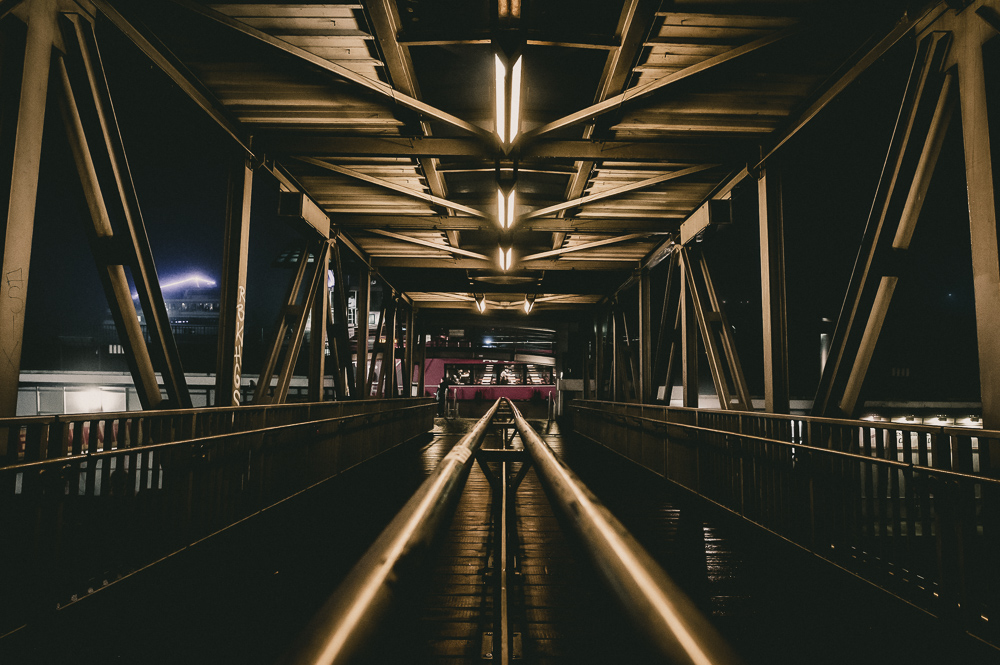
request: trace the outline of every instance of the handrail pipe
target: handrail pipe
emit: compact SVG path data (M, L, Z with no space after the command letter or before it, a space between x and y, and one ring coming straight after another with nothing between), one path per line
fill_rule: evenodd
M556 455L527 422L516 407L511 404L517 430L552 503L559 508L575 531L595 566L625 610L658 650L674 665L737 665L740 661L711 624L627 530Z
M422 484L350 572L344 581L317 613L283 661L289 665L330 665L347 663L374 633L380 619L386 615L390 607L403 570L418 570L412 562L426 551L453 508L460 495L473 460L500 403L499 398L482 418L445 456L432 473Z

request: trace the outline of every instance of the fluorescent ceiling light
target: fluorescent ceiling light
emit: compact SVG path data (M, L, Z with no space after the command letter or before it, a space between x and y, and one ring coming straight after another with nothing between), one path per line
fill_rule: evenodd
M513 67L512 73L511 90L510 118L509 139L512 143L518 132L519 126L519 111L520 99L521 73L523 56L519 56Z
M505 210L506 199L502 190L498 188L497 193L497 218L502 228L507 228L507 214Z
M506 69L504 64L499 55L495 55L495 89L496 111L496 130L499 136L501 143L506 143L506 128L505 97Z
M512 247L505 250L501 247L499 250L500 264L503 271L507 271L511 267L512 261Z

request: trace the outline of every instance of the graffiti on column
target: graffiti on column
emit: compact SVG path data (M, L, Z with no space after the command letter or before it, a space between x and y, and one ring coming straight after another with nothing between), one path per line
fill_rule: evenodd
M233 369L233 400L236 405L239 405L241 396L240 393L241 377L242 351L244 336L245 302L245 287L241 285L238 288L238 292L236 312L236 327Z
M7 273L4 277L6 287L6 298L14 302L8 303L10 314L10 327L9 334L2 335L3 344L2 348L7 364L13 367L17 367L20 357L20 351L21 343L20 336L14 333L18 328L18 318L23 315L25 302L24 289L24 280L21 267ZM15 344L9 345L16 340Z

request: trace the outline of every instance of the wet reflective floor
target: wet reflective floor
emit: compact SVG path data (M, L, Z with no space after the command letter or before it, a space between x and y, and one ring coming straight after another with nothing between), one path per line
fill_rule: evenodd
M438 419L432 438L409 444L261 514L59 612L38 619L32 629L0 641L1 663L274 663L400 507L473 421ZM948 631L931 618L790 545L680 491L589 442L561 435L556 425L537 420L533 426L687 592L749 665L778 663L863 664L1000 663L1000 652ZM663 663L646 650L550 507L532 470L517 493L518 574L511 617L522 638L519 663ZM486 580L492 537L489 486L479 467L473 467L454 519L429 563L361 663L486 663L482 633L488 630L492 598ZM483 445L498 448L498 438L490 435Z

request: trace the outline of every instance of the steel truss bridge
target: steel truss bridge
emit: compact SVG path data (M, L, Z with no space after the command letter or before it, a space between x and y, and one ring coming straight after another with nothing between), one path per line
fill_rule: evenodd
M291 662L377 662L387 654L380 622L399 625L403 580L433 579L464 620L420 602L426 662L607 662L606 653L566 645L587 611L553 591L531 563L583 552L621 604L625 626L646 638L637 662L727 663L764 657L725 645L736 635L705 616L705 602L627 529L564 462L573 446L593 447L703 507L738 517L769 537L917 608L972 658L996 658L996 630L1000 420L1000 266L992 153L1000 1L545 0L204 3L193 0L0 0L0 183L6 213L0 295L0 650L28 653L60 632L60 621L246 527L371 468L387 478L402 454L433 432L422 483L330 588L297 627L269 647ZM982 430L860 420L872 365L896 290L918 269L911 246L943 151L962 150ZM159 233L129 157L152 143L163 109L126 119L114 72L123 59L137 61L226 145L225 215L198 237L171 237L181 245L221 237L221 291L213 407L194 409L155 262ZM51 136L80 186L61 193L80 205L82 229L143 411L18 418L17 397L23 358L35 335L26 313L51 302L34 301L32 255L44 241L36 220ZM837 104L891 108L894 119L863 232L846 260L848 279L808 414L791 414L790 343L799 334L790 307L786 207L798 155L813 148L814 128ZM556 373L579 383L563 390L561 433L527 422L519 405L501 398L477 421L436 418L426 379L428 331L484 325L554 329ZM246 319L261 303L248 287L252 217L295 229L296 255L263 356L246 367ZM731 276L759 287L762 376L748 378L723 294ZM712 263L711 245L726 227L748 223L754 227L751 269ZM851 91L885 61L902 62L884 99L852 100ZM288 403L294 375L308 376L308 403ZM699 408L699 364L720 408ZM245 372L258 376L248 404L240 404ZM699 525L691 552L711 550ZM381 305L373 308L372 283L381 285ZM553 533L574 534L564 551ZM259 210L263 188L275 209ZM676 383L683 405L669 405Z

